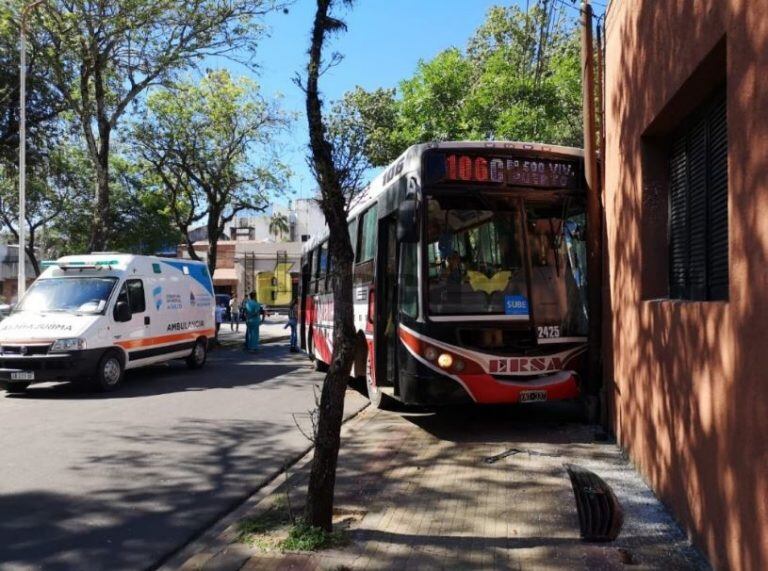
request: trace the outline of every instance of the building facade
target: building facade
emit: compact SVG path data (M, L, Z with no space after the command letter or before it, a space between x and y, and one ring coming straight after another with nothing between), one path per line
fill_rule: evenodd
M302 244L325 227L324 217L315 199L300 199L288 202L287 206L275 205L269 214L236 217L226 226L217 246L217 264L212 278L216 292L236 296L239 300L248 293L255 291L260 302L273 306L288 306L297 292ZM202 259L207 259L209 247L205 226L190 231L196 254ZM288 227L278 230L270 227L273 216L282 216ZM189 258L186 245L178 247L178 257Z
M620 441L643 474L717 569L768 569L768 350L768 4L762 0L613 0L607 15L605 92L606 132L604 202L606 223L605 374L611 420Z
M325 225L325 220L316 200L303 198L288 201L287 205L274 205L265 213L237 216L226 225L221 239L236 241L256 241L301 242L305 241ZM207 229L204 225L191 230L189 234L193 243L207 240ZM287 227L284 231L275 232L270 228L273 216L280 216L286 221Z

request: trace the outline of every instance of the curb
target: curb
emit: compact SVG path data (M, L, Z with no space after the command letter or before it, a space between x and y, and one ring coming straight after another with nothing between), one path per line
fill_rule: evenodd
M279 478L289 470L299 471L311 461L314 445L309 444L306 448L287 459L283 466L261 481L254 490L250 492L242 499L229 506L207 523L186 542L168 555L163 557L149 569L160 571L189 571L201 569L219 555L224 554L223 560L215 568L221 570L227 569L238 570L253 554L247 547L233 543L237 535L235 525L262 501L273 493L284 482ZM363 407L342 420L342 431L349 430L348 425L354 420L359 419L361 413L369 408L370 403L366 403ZM226 553L231 545L234 552Z

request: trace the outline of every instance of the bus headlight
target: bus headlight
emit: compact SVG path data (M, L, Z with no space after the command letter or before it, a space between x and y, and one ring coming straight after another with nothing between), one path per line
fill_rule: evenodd
M450 354L446 353L442 353L438 358L437 362L440 367L446 369L450 368L453 363L453 358Z
M424 354L423 352L425 358L430 361L434 361L438 357L438 353L436 349L433 347L428 347L424 350Z
M85 339L79 338L67 338L56 340L51 347L49 352L65 352L69 351L82 350L86 349L86 343Z

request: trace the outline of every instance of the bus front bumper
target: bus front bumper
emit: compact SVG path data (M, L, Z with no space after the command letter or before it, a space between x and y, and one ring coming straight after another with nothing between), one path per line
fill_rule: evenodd
M577 399L581 393L578 375L572 371L560 371L552 374L525 378L511 376L503 378L487 374L457 375L440 375L427 370L422 370L416 375L406 373L401 377L400 398L406 404L436 405L441 404L457 404L473 402L480 404L502 404L525 403Z

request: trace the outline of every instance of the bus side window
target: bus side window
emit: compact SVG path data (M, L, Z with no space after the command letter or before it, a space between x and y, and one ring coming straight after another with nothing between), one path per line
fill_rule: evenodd
M318 293L318 283L319 261L319 249L316 248L312 253L311 280L312 280L311 291L313 293Z
M353 251L353 259L354 261L357 250L358 242L358 218L355 218L349 222L348 225L349 236Z
M318 270L317 274L318 284L318 291L322 293L326 292L326 282L328 266L328 247L327 242L322 244L318 252Z
M377 212L377 205L374 205L364 213L360 219L360 224L361 228L359 232L359 236L356 260L358 263L373 259L375 255L376 247L377 221L378 223Z

